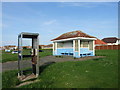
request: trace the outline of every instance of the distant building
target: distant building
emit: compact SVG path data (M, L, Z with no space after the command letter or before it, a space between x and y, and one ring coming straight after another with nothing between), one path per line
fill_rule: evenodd
M1 50L4 48L0 47L0 51Z
M120 39L115 37L109 37L108 38L104 38L101 40L105 42L106 43L108 44L106 45L116 45L120 44Z
M39 45L39 49L44 49L44 46L46 45Z
M101 46L106 45L108 44L103 41L99 39L96 39L95 42L95 46Z
M3 49L9 50L13 50L17 49L17 46L13 45L7 45L9 46L4 46Z
M48 44L50 45L46 45L45 44L44 49L52 49L53 45L54 44Z
M25 49L31 49L33 47L29 46L22 46L24 50Z
M39 48L42 49L52 49L53 44L48 44L50 45L39 45Z

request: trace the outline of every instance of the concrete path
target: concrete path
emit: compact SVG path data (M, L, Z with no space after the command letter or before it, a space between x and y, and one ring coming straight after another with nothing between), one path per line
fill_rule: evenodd
M72 58L74 57L68 56L59 57L51 56L48 56L40 58L39 65L41 66L48 63L57 62L71 61L79 61L92 59L101 58L104 56L90 56L77 59ZM16 61L11 61L9 62L3 63L2 66L2 72L9 70L14 70L18 68L18 62ZM22 61L23 67L23 68L27 68L33 66L31 64L31 60L24 60Z

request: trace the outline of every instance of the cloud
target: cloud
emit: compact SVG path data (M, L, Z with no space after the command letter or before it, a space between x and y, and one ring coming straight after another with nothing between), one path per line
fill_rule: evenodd
M51 21L47 21L42 24L46 25L50 25L56 23L56 20L49 20Z
M74 7L78 7L91 8L97 7L102 5L105 6L112 6L113 3L110 3L106 2L108 3L104 2L61 2L60 6L58 7L67 7L65 6L69 7L74 6Z

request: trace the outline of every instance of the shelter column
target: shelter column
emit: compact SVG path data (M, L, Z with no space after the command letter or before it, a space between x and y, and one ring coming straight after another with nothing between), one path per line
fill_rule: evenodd
M73 40L73 56L75 56L75 40Z
M54 45L55 43L53 41L53 56L54 54L54 53L55 49L54 51L55 46Z
M79 52L80 46L79 48L80 44L79 42L81 41L77 40L75 40L73 41L74 53L74 57L79 58L80 57Z
M57 42L53 42L53 55L57 55Z
M57 56L57 41L55 44L56 48L55 46L56 50L55 51L56 53Z
M79 58L80 56L80 40L78 40L78 49L79 53L78 51L79 56L78 54Z

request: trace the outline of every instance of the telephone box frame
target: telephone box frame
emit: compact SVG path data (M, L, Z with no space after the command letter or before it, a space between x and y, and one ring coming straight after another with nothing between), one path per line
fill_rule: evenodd
M39 73L39 34L37 33L31 33L23 32L19 34L18 37L18 77L23 75L22 65L21 62L25 56L26 56L28 55L23 55L23 45L22 47L23 43L23 38L28 38L32 39L32 49L35 49L36 51L37 60L35 61L37 62L36 65L36 72L35 70L36 74L36 77L38 77ZM32 57L31 55L30 57Z

